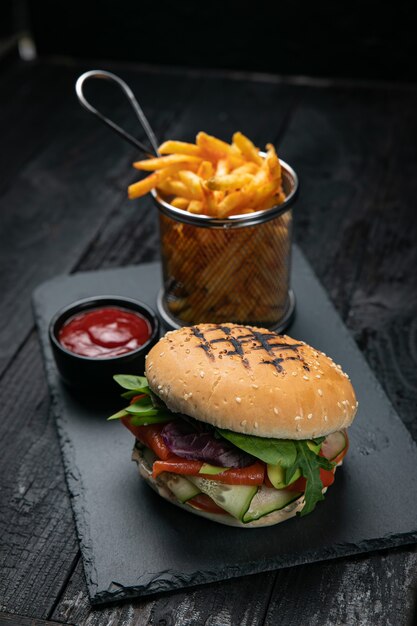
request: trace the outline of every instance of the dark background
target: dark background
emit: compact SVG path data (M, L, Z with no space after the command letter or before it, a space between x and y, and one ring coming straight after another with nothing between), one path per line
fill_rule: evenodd
M251 3L236 0L203 2L162 0L156 3L139 0L74 0L70 2L58 2L54 0L2 0L0 11L0 38L4 39L24 30L32 34L39 54L80 58L236 70L328 77L415 82L417 78L417 66L414 60L417 56L417 4L410 1L382 3L375 0L330 2L272 1L259 0Z

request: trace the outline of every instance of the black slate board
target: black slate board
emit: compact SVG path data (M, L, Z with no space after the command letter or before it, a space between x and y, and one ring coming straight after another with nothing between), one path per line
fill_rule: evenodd
M331 355L351 376L359 401L359 414L350 431L351 449L344 467L338 471L335 484L312 514L304 518L296 518L274 527L262 529L234 529L191 515L164 501L137 477L136 467L130 460L132 436L118 424L104 422L112 407L89 407L76 400L59 381L47 339L47 324L57 309L81 297L108 293L136 297L154 306L160 280L160 263L56 277L37 288L32 297L62 449L68 485L71 494L91 602L100 603L161 592L253 573L417 542L417 448L345 327L301 252L294 247L292 283L297 299L297 316L289 332Z

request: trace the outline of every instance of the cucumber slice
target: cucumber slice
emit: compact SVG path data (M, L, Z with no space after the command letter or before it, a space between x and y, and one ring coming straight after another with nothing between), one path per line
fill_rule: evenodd
M299 498L303 494L285 489L278 490L262 486L253 498L247 511L243 517L243 522L246 523L256 520L272 512L282 509Z
M297 468L296 470L288 483L285 480L286 470L279 465L267 464L267 474L270 481L276 489L282 489L296 481L301 475L301 471Z
M203 474L214 475L222 473L226 471L231 468L215 466L207 463L204 463L201 467L199 471L200 474Z
M199 488L181 475L168 472L164 472L159 477L162 481L181 503L184 503L197 495L201 492Z
M338 456L347 446L347 440L344 431L338 431L333 433L329 434L323 442L321 447L322 453L327 459L332 460Z
M253 498L257 492L258 486L229 485L210 479L190 476L189 480L204 493L211 497L216 504L238 520L242 521L243 517L248 509Z

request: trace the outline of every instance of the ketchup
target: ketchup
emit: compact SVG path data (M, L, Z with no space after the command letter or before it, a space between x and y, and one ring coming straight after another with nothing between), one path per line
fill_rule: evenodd
M132 351L140 347L150 338L152 331L150 324L147 319L138 313L115 307L103 307L90 310L73 316L60 329L58 337L61 344L68 350L80 356L103 358L115 357Z

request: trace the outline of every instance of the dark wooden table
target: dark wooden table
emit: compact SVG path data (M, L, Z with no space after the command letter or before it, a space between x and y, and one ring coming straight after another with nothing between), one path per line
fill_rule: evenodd
M159 257L155 211L148 199L129 203L125 187L136 177L130 166L136 153L80 109L74 95L74 80L86 67L62 61L42 61L31 65L13 61L0 65L0 555L0 624L38 624L49 623L133 625L208 624L212 626L262 624L308 625L407 624L413 620L417 580L417 555L414 546L310 565L238 579L165 596L94 610L90 607L55 427L49 412L49 399L30 304L31 291L37 284L56 274L150 261ZM302 248L413 437L417 440L417 276L417 91L416 87L290 80L267 77L119 67L115 70L131 83L161 140L167 137L190 140L201 128L227 139L239 128L261 145L273 140L281 156L297 169L303 185L295 213L295 239ZM105 110L135 133L136 122L118 92L105 84L98 86L97 97Z

